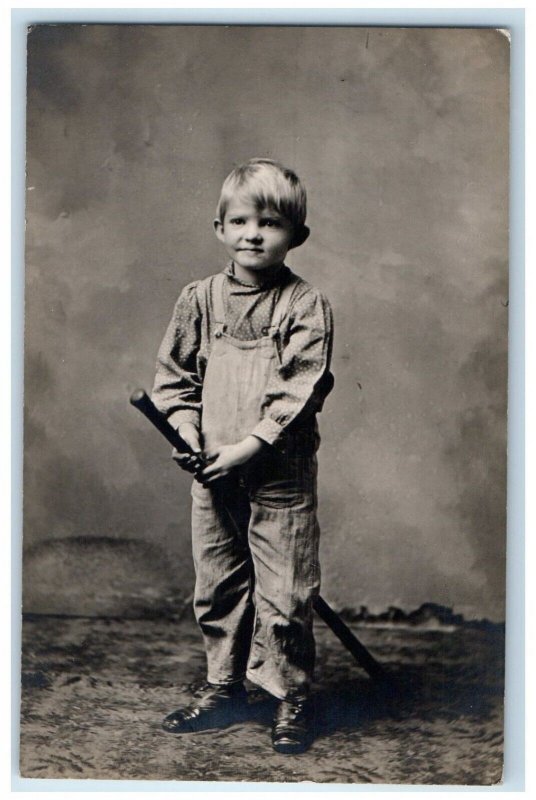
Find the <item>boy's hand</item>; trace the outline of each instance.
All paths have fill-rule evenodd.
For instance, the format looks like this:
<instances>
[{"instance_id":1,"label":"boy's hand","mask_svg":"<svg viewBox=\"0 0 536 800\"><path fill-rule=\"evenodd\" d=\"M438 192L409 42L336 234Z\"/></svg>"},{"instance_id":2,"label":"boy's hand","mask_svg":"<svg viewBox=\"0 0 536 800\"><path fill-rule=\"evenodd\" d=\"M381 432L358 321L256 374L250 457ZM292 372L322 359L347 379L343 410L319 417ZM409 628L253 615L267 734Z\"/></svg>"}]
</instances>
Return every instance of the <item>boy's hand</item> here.
<instances>
[{"instance_id":1,"label":"boy's hand","mask_svg":"<svg viewBox=\"0 0 536 800\"><path fill-rule=\"evenodd\" d=\"M172 457L181 468L191 473L197 473L203 466L204 462L201 447L199 430L192 422L186 422L179 425L178 432L181 437L191 449L193 453L180 453L174 448L172 453Z\"/></svg>"},{"instance_id":2,"label":"boy's hand","mask_svg":"<svg viewBox=\"0 0 536 800\"><path fill-rule=\"evenodd\" d=\"M205 457L209 464L199 473L198 478L203 484L207 484L227 475L233 468L244 464L248 461L262 449L263 445L262 440L252 435L248 435L243 441L230 445L223 445L205 453Z\"/></svg>"}]
</instances>

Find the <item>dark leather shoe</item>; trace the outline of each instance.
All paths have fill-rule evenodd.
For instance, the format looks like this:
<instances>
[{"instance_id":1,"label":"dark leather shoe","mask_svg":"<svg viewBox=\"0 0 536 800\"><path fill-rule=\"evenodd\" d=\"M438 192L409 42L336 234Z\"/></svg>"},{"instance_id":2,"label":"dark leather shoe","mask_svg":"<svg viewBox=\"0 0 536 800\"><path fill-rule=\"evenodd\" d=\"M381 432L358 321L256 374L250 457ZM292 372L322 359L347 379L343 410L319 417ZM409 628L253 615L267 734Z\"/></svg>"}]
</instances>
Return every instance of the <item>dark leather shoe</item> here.
<instances>
[{"instance_id":1,"label":"dark leather shoe","mask_svg":"<svg viewBox=\"0 0 536 800\"><path fill-rule=\"evenodd\" d=\"M277 752L285 754L296 754L305 752L311 745L314 739L314 709L311 699L282 700L278 707L273 721L272 734L272 746Z\"/></svg>"},{"instance_id":2,"label":"dark leather shoe","mask_svg":"<svg viewBox=\"0 0 536 800\"><path fill-rule=\"evenodd\" d=\"M164 719L162 726L165 731L176 734L191 733L214 728L226 727L244 717L244 713L247 707L247 693L242 683L226 685L214 685L206 682L198 688L193 694L194 701L189 705L173 712Z\"/></svg>"}]
</instances>

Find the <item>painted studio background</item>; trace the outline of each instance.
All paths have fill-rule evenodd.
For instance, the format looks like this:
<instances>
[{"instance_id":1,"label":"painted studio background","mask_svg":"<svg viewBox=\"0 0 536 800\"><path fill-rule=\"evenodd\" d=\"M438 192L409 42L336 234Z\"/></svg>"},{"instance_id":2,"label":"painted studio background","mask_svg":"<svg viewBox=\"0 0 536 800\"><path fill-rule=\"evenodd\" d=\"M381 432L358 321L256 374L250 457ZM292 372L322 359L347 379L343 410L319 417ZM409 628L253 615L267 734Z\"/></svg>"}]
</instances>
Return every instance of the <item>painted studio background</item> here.
<instances>
[{"instance_id":1,"label":"painted studio background","mask_svg":"<svg viewBox=\"0 0 536 800\"><path fill-rule=\"evenodd\" d=\"M169 448L128 403L129 393L140 384L150 390L157 349L182 286L221 268L226 260L211 230L220 184L233 165L252 156L272 156L296 169L308 188L311 237L304 247L289 254L288 265L327 293L335 313L334 389L320 418L320 519L322 526L323 595L336 606L380 612L394 605L409 612L427 601L447 606L471 619L504 620L508 198L508 39L494 30L128 26L67 25L34 27L28 38L26 321L25 374L24 600L26 611L87 614L143 612L191 594L193 582L189 535L189 478L170 461Z\"/></svg>"}]
</instances>

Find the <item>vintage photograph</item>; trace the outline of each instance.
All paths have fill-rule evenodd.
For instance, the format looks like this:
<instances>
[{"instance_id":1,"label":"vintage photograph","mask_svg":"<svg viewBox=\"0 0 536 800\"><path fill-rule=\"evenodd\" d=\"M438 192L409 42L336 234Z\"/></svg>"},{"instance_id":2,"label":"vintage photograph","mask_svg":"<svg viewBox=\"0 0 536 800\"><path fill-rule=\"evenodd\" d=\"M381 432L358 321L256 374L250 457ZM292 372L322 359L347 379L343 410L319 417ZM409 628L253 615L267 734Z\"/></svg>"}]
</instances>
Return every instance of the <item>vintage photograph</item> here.
<instances>
[{"instance_id":1,"label":"vintage photograph","mask_svg":"<svg viewBox=\"0 0 536 800\"><path fill-rule=\"evenodd\" d=\"M490 28L101 24L37 24L27 35L23 602L19 773L26 778L356 784L495 785L503 774L508 327L509 31Z\"/></svg>"}]
</instances>

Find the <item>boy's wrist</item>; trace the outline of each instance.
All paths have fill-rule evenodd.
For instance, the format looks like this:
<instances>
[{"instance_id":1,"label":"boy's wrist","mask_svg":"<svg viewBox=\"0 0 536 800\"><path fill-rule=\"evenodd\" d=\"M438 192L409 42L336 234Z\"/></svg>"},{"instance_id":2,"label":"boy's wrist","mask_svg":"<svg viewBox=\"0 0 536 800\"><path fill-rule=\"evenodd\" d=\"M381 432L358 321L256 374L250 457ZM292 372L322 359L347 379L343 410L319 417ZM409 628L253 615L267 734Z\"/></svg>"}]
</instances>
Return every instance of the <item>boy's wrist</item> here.
<instances>
[{"instance_id":1,"label":"boy's wrist","mask_svg":"<svg viewBox=\"0 0 536 800\"><path fill-rule=\"evenodd\" d=\"M181 436L181 431L183 432L189 430L194 430L197 432L199 431L199 427L193 422L187 421L179 424L178 429L177 427L177 431Z\"/></svg>"},{"instance_id":2,"label":"boy's wrist","mask_svg":"<svg viewBox=\"0 0 536 800\"><path fill-rule=\"evenodd\" d=\"M168 416L168 421L176 431L184 424L188 422L195 426L199 431L200 427L200 413L194 409L179 409Z\"/></svg>"},{"instance_id":3,"label":"boy's wrist","mask_svg":"<svg viewBox=\"0 0 536 800\"><path fill-rule=\"evenodd\" d=\"M263 446L263 441L254 435L248 435L241 441L237 445L241 463L245 463L259 453Z\"/></svg>"}]
</instances>

